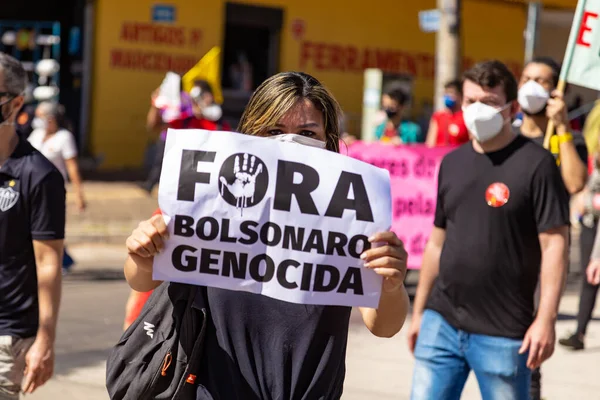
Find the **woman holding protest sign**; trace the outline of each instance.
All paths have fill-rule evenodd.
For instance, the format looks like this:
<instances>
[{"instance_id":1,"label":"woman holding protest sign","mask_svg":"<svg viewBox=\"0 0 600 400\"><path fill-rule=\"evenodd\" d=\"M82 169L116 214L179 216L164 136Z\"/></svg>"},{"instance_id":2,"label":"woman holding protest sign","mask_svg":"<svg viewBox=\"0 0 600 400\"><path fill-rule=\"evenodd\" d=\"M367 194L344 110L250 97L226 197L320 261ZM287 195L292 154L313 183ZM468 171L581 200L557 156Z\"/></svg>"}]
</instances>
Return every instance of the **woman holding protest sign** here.
<instances>
[{"instance_id":1,"label":"woman holding protest sign","mask_svg":"<svg viewBox=\"0 0 600 400\"><path fill-rule=\"evenodd\" d=\"M206 390L215 399L337 399L341 397L345 373L345 359L351 307L295 304L252 293L212 288L207 288L209 318L201 363L203 371L193 380L198 386L197 399L207 399ZM316 79L304 73L289 72L276 75L264 82L253 95L242 117L238 130L245 134L293 142L338 152L340 137L339 121L340 107L327 89ZM396 334L404 324L410 302L403 284L407 266L407 253L401 240L392 232L379 232L369 238L369 242L379 245L361 253L365 266L383 277L382 290L378 308L361 308L362 319L369 330L376 336L390 337ZM152 279L153 260L168 239L168 230L162 215L157 215L141 223L127 240L129 256L124 268L127 280L132 289L139 291L153 290L162 283Z\"/></svg>"}]
</instances>

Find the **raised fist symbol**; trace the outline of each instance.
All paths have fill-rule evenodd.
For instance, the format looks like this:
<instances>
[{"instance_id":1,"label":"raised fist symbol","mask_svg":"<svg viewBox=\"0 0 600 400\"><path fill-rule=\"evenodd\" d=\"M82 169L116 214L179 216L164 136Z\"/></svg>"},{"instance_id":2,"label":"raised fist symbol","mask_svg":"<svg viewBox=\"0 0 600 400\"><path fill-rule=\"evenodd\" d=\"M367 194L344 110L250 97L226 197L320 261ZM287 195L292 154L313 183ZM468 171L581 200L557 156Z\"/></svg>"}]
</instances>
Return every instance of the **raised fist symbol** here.
<instances>
[{"instance_id":1,"label":"raised fist symbol","mask_svg":"<svg viewBox=\"0 0 600 400\"><path fill-rule=\"evenodd\" d=\"M256 181L257 177L263 170L263 166L260 161L256 167L257 160L255 156L249 156L246 152L243 156L243 160L240 167L240 156L235 156L233 174L235 178L232 184L228 183L226 178L223 176L220 177L221 187L221 196L225 196L223 192L226 187L236 200L236 207L242 209L242 214L244 208L248 207L248 201L254 204L254 199L256 188Z\"/></svg>"}]
</instances>

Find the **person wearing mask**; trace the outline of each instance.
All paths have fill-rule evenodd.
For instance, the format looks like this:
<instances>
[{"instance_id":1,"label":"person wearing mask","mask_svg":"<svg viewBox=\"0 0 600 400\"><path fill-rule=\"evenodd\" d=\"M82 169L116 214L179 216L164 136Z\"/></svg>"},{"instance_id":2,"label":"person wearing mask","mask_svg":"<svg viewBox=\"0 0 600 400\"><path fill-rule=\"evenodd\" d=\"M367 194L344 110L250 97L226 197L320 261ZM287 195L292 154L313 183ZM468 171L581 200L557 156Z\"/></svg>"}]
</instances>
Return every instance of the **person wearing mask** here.
<instances>
[{"instance_id":1,"label":"person wearing mask","mask_svg":"<svg viewBox=\"0 0 600 400\"><path fill-rule=\"evenodd\" d=\"M219 130L219 125L221 124L223 112L221 106L215 102L214 96L212 88L208 82L204 80L198 80L194 82L194 86L190 91L190 97L194 100L195 114L197 118L202 118L215 124L215 130Z\"/></svg>"},{"instance_id":2,"label":"person wearing mask","mask_svg":"<svg viewBox=\"0 0 600 400\"><path fill-rule=\"evenodd\" d=\"M516 80L508 68L499 61L485 61L464 72L463 97L464 120L473 140L445 156L440 167L434 226L425 249L413 310L413 317L408 334L408 344L416 359L411 399L459 400L470 370L474 371L483 398L529 399L531 371L539 366L553 354L558 307L566 276L568 249L569 199L554 159L548 152L512 128L511 121L518 109ZM541 299L537 312L534 316L534 295L541 275Z\"/></svg>"},{"instance_id":3,"label":"person wearing mask","mask_svg":"<svg viewBox=\"0 0 600 400\"><path fill-rule=\"evenodd\" d=\"M419 126L412 122L403 120L403 114L404 108L408 100L408 96L404 90L400 88L393 88L386 90L382 97L382 108L385 112L387 117L386 121L377 126L375 130L376 139L382 142L396 145L401 144L412 144L421 142L421 130Z\"/></svg>"},{"instance_id":4,"label":"person wearing mask","mask_svg":"<svg viewBox=\"0 0 600 400\"><path fill-rule=\"evenodd\" d=\"M587 161L588 155L586 143L581 134L570 132L567 108L562 93L555 90L558 83L560 72L560 65L550 58L544 57L538 57L526 64L519 83L518 102L524 117L519 128L522 135L526 136L542 147L548 122L553 121L556 133L552 138L549 150L553 154L560 169L562 178L570 196L584 189L587 177ZM532 400L539 400L541 396L541 371L537 369L533 372L531 394ZM592 242L595 229L595 225L590 231L584 230L582 240ZM585 236L592 234L591 239Z\"/></svg>"},{"instance_id":5,"label":"person wearing mask","mask_svg":"<svg viewBox=\"0 0 600 400\"><path fill-rule=\"evenodd\" d=\"M0 400L18 400L21 392L27 394L32 393L52 377L54 370L54 349L61 291L61 263L65 226L65 198L64 179L54 165L17 134L15 127L17 114L22 107L27 78L26 72L19 61L4 53L0 53L0 385Z\"/></svg>"},{"instance_id":6,"label":"person wearing mask","mask_svg":"<svg viewBox=\"0 0 600 400\"><path fill-rule=\"evenodd\" d=\"M192 399L207 399L206 390L214 399L339 399L342 394L345 371L345 359L351 307L295 304L248 292L226 290L207 287L208 321L201 363L201 372L196 378L199 396ZM315 78L304 73L284 72L267 79L253 94L242 116L237 130L242 133L277 140L287 140L290 133L295 142L339 152L340 147L340 107L328 90ZM360 308L364 323L373 334L380 337L392 337L402 328L408 310L409 300L403 283L406 270L407 254L402 243L393 232L381 232L370 238L374 242L383 242L383 246L363 252L366 268L373 268L376 273L384 277L381 297L378 309ZM124 268L126 278L132 289L143 292L154 289L161 283L152 279L153 259L167 239L167 228L161 214L141 223L127 240L129 255Z\"/></svg>"},{"instance_id":7,"label":"person wearing mask","mask_svg":"<svg viewBox=\"0 0 600 400\"><path fill-rule=\"evenodd\" d=\"M560 73L560 65L550 58L540 57L534 59L525 66L519 84L518 102L523 113L523 121L520 129L521 133L540 145L543 145L546 128L551 119L554 124L556 134L551 141L550 150L557 160L567 191L572 195L580 191L584 188L587 178L587 162L588 156L586 143L581 134L570 132L567 107L562 94L556 90Z\"/></svg>"},{"instance_id":8,"label":"person wearing mask","mask_svg":"<svg viewBox=\"0 0 600 400\"><path fill-rule=\"evenodd\" d=\"M32 123L34 129L27 140L41 153L52 162L62 175L65 181L70 180L76 195L76 204L79 211L84 211L86 207L86 201L80 172L77 159L78 154L77 147L74 135L67 128L65 110L63 106L57 103L47 102L42 102L37 107L35 113L35 117Z\"/></svg>"},{"instance_id":9,"label":"person wearing mask","mask_svg":"<svg viewBox=\"0 0 600 400\"><path fill-rule=\"evenodd\" d=\"M581 230L579 242L580 254L580 262L583 267L590 265L593 267L600 262L600 237L597 232L600 218L600 152L597 150L593 158L593 170L585 189L574 198L574 205L579 218ZM560 345L573 350L583 350L585 346L584 339L595 306L599 285L588 281L586 274L583 275L577 319L577 326L575 332L559 340Z\"/></svg>"},{"instance_id":10,"label":"person wearing mask","mask_svg":"<svg viewBox=\"0 0 600 400\"><path fill-rule=\"evenodd\" d=\"M444 101L445 109L435 112L432 116L427 135L426 145L430 147L439 146L455 146L463 144L469 141L469 135L463 119L463 112L461 108L462 102L462 83L458 80L447 83L444 87Z\"/></svg>"},{"instance_id":11,"label":"person wearing mask","mask_svg":"<svg viewBox=\"0 0 600 400\"><path fill-rule=\"evenodd\" d=\"M33 96L33 89L29 84L24 93L25 98L24 103L19 112L16 121L16 129L21 138L27 139L34 129L32 126L33 119L35 118L36 102Z\"/></svg>"},{"instance_id":12,"label":"person wearing mask","mask_svg":"<svg viewBox=\"0 0 600 400\"><path fill-rule=\"evenodd\" d=\"M179 117L170 121L165 121L163 117L164 111L154 105L158 93L158 89L152 94L152 105L147 116L147 129L152 132L161 132L155 150L155 159L147 179L140 187L150 194L155 186L159 182L167 132L168 128L177 129L231 130L229 124L222 119L222 110L220 106L214 102L214 98L212 89L207 81L197 80L189 94L183 90L181 93L181 107Z\"/></svg>"},{"instance_id":13,"label":"person wearing mask","mask_svg":"<svg viewBox=\"0 0 600 400\"><path fill-rule=\"evenodd\" d=\"M83 212L86 208L86 202L84 194L82 180L77 159L77 148L74 136L67 128L65 112L63 105L50 102L42 102L37 106L32 124L34 129L27 139L31 145L51 161L63 176L65 183L70 178L75 194L76 205L79 212ZM65 246L63 256L63 274L67 274L75 263Z\"/></svg>"},{"instance_id":14,"label":"person wearing mask","mask_svg":"<svg viewBox=\"0 0 600 400\"><path fill-rule=\"evenodd\" d=\"M159 134L154 151L154 159L146 180L139 186L149 194L152 193L153 188L159 182L162 165L168 126L169 128L169 122L175 121L166 121L164 117L165 109L161 108L156 105L156 100L159 94L160 88L158 88L151 94L151 105L146 118L146 127L148 131L154 134ZM180 111L177 123L183 124L184 121L189 121L194 117L193 108L193 101L187 92L181 90L180 95Z\"/></svg>"}]
</instances>

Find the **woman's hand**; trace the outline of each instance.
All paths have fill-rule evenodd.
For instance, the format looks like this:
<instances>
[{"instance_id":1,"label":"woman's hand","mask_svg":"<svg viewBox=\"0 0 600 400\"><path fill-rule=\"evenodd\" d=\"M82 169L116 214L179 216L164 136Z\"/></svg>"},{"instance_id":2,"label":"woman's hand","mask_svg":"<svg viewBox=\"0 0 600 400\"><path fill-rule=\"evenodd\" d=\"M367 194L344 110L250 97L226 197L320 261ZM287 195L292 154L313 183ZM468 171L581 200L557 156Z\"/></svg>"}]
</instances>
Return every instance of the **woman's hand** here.
<instances>
[{"instance_id":1,"label":"woman's hand","mask_svg":"<svg viewBox=\"0 0 600 400\"><path fill-rule=\"evenodd\" d=\"M383 287L384 292L392 292L399 289L403 286L407 268L407 260L408 256L403 243L394 232L389 231L375 234L368 240L372 243L386 243L383 246L370 249L361 254L361 258L365 263L365 267L372 269L379 275L384 276Z\"/></svg>"},{"instance_id":2,"label":"woman's hand","mask_svg":"<svg viewBox=\"0 0 600 400\"><path fill-rule=\"evenodd\" d=\"M148 220L141 222L126 241L126 245L129 253L132 257L151 258L160 252L164 247L164 243L168 238L168 230L162 215L156 215Z\"/></svg>"}]
</instances>

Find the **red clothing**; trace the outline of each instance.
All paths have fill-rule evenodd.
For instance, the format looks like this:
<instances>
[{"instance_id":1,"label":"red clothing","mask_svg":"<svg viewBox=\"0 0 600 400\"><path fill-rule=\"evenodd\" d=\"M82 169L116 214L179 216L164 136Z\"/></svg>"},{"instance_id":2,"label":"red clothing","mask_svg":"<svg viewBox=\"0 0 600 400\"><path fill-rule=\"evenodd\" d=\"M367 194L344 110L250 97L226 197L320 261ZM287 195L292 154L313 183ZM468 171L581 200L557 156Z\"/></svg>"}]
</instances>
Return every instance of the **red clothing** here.
<instances>
[{"instance_id":1,"label":"red clothing","mask_svg":"<svg viewBox=\"0 0 600 400\"><path fill-rule=\"evenodd\" d=\"M469 136L467 128L464 122L462 110L452 114L449 110L442 110L434 113L431 119L437 123L438 133L436 141L436 146L454 146L463 144L469 141Z\"/></svg>"},{"instance_id":2,"label":"red clothing","mask_svg":"<svg viewBox=\"0 0 600 400\"><path fill-rule=\"evenodd\" d=\"M169 128L176 129L197 129L214 130L215 125L210 121L204 119L200 119L193 117L190 118L173 120L169 124Z\"/></svg>"}]
</instances>

